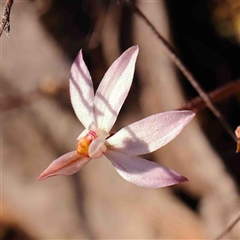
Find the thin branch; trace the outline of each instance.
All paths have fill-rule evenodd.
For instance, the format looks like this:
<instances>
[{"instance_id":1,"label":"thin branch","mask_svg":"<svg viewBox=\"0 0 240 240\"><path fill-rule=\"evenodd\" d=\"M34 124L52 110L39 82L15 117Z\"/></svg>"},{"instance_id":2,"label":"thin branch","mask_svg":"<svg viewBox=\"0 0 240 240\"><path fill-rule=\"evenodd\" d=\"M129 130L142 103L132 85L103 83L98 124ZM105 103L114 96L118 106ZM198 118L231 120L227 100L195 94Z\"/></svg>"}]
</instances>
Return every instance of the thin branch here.
<instances>
[{"instance_id":1,"label":"thin branch","mask_svg":"<svg viewBox=\"0 0 240 240\"><path fill-rule=\"evenodd\" d=\"M240 79L233 82L231 82L227 84L222 87L215 90L209 93L208 95L210 99L213 103L218 102L231 96L237 93L238 92L240 92ZM206 108L207 106L205 102L200 97L196 97L188 102L182 106L177 110L191 110L195 112L198 112Z\"/></svg>"},{"instance_id":2,"label":"thin branch","mask_svg":"<svg viewBox=\"0 0 240 240\"><path fill-rule=\"evenodd\" d=\"M141 11L132 1L128 0L122 0L122 2L127 4L125 5L129 6L129 8L149 26L161 42L170 56L173 61L183 74L189 81L194 88L198 93L208 107L219 120L228 133L236 143L238 141L237 140L231 128L227 122L221 114L213 104L207 93L203 90L194 77L181 60L179 56L177 54L175 50L166 39L162 36L148 19Z\"/></svg>"},{"instance_id":3,"label":"thin branch","mask_svg":"<svg viewBox=\"0 0 240 240\"><path fill-rule=\"evenodd\" d=\"M9 36L10 30L10 16L11 8L13 4L14 0L7 0L4 8L3 13L2 19L0 25L0 36L2 35L3 31L4 31L7 36Z\"/></svg>"},{"instance_id":4,"label":"thin branch","mask_svg":"<svg viewBox=\"0 0 240 240\"><path fill-rule=\"evenodd\" d=\"M231 230L240 220L240 213L239 213L236 219L232 221L220 235L213 240L218 240L223 239L224 236L231 231Z\"/></svg>"}]
</instances>

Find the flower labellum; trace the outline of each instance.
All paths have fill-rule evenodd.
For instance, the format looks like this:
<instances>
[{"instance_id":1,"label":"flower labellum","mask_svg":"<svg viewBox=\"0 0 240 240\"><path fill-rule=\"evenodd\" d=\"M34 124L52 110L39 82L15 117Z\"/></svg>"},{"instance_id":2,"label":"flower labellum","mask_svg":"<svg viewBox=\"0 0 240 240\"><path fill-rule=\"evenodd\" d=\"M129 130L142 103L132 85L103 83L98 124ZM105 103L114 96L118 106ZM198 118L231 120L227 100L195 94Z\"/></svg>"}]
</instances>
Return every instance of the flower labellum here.
<instances>
[{"instance_id":1,"label":"flower labellum","mask_svg":"<svg viewBox=\"0 0 240 240\"><path fill-rule=\"evenodd\" d=\"M82 51L80 51L71 68L70 85L70 89L71 101L76 115L86 129L79 135L76 150L65 154L54 161L48 167L38 178L39 181L55 175L67 175L74 174L87 164L90 160L104 157L108 159L122 178L134 184L145 187L154 188L165 187L187 181L187 179L174 171L157 163L138 157L140 155L152 152L165 145L177 136L181 131L193 118L195 113L191 111L170 111L153 115L131 124L114 134L110 133L125 99L129 91L133 78L136 60L139 51L138 46L133 46L125 51L111 66L104 76L94 96L94 92L91 77L83 59Z\"/></svg>"}]
</instances>

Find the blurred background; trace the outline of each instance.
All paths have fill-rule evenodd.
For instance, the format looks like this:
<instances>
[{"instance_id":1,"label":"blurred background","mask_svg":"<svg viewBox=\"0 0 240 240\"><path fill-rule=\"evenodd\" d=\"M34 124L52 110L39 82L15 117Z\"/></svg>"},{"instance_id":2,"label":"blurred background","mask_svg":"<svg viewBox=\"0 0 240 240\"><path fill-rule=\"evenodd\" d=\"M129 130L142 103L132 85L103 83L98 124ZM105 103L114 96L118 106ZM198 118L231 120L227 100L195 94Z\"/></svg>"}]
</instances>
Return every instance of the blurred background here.
<instances>
[{"instance_id":1,"label":"blurred background","mask_svg":"<svg viewBox=\"0 0 240 240\"><path fill-rule=\"evenodd\" d=\"M54 159L76 147L76 139L83 129L74 113L70 101L68 83L71 65L79 50L83 49L84 58L92 77L96 89L108 67L124 50L133 45L139 45L140 50L133 82L129 95L123 106L113 132L133 122L154 113L180 108L198 95L186 79L177 68L160 42L143 20L133 13L131 9L120 1L100 0L81 0L77 1L57 0L15 0L11 12L11 27L10 38L3 34L1 40L1 141L1 189L2 223L1 240L62 239L208 239L217 237L239 213L240 155L236 153L236 144L213 114L207 109L195 109L198 115L183 131L178 137L166 146L147 156L149 160L155 161L173 169L188 178L189 182L171 187L159 189L148 189L139 187L125 181L116 172L109 162L99 161L92 161L77 174L70 176L58 176L39 182L35 179ZM238 81L232 94L226 98L220 96L216 105L233 130L240 124L239 90L240 68L240 0L202 0L196 1L152 0L137 0L132 2L136 4L163 36L172 44L183 61L193 74L205 91L210 92L228 84ZM239 239L239 223L226 235L226 239ZM2 12L6 1L1 1Z\"/></svg>"}]
</instances>

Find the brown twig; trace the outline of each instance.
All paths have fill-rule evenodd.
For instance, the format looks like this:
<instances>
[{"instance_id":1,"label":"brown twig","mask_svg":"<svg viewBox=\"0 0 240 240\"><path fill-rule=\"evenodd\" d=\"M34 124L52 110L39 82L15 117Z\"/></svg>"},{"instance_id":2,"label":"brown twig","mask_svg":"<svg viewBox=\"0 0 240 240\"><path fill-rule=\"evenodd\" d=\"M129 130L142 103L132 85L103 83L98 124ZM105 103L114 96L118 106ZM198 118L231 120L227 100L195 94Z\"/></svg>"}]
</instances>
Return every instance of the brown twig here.
<instances>
[{"instance_id":1,"label":"brown twig","mask_svg":"<svg viewBox=\"0 0 240 240\"><path fill-rule=\"evenodd\" d=\"M4 31L7 36L9 36L10 28L10 16L11 8L13 4L14 0L7 0L4 8L3 13L2 19L0 25L0 36L2 35L3 31Z\"/></svg>"},{"instance_id":2,"label":"brown twig","mask_svg":"<svg viewBox=\"0 0 240 240\"><path fill-rule=\"evenodd\" d=\"M189 81L194 88L198 93L201 98L205 103L206 105L213 113L219 120L228 133L236 143L238 141L237 140L231 128L227 122L221 114L213 104L207 93L203 90L197 81L181 60L175 50L166 39L162 36L148 19L141 11L132 1L128 0L122 0L123 3L126 3L129 8L149 26L161 42L170 56L173 61L183 74Z\"/></svg>"},{"instance_id":3,"label":"brown twig","mask_svg":"<svg viewBox=\"0 0 240 240\"><path fill-rule=\"evenodd\" d=\"M232 221L220 235L213 240L219 240L223 238L226 234L230 232L233 227L240 221L240 213L239 213L236 219Z\"/></svg>"},{"instance_id":4,"label":"brown twig","mask_svg":"<svg viewBox=\"0 0 240 240\"><path fill-rule=\"evenodd\" d=\"M237 93L238 92L240 92L240 79L233 82L231 82L222 87L215 90L209 93L208 95L210 99L213 103L220 101L229 97ZM206 103L200 97L196 97L182 106L177 110L191 110L195 112L198 112L202 110L207 107Z\"/></svg>"}]
</instances>

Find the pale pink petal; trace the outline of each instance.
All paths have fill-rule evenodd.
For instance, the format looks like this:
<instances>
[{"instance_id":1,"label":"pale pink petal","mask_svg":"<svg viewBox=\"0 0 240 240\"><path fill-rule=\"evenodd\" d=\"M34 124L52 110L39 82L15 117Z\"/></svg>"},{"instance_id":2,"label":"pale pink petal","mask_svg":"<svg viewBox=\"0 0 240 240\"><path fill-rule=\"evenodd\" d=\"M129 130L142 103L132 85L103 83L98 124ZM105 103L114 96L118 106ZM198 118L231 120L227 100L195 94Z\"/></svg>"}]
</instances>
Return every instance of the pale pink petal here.
<instances>
[{"instance_id":1,"label":"pale pink petal","mask_svg":"<svg viewBox=\"0 0 240 240\"><path fill-rule=\"evenodd\" d=\"M38 178L38 180L42 180L52 176L59 175L70 175L75 173L78 171L87 164L90 160L90 158L82 157L79 155L78 155L76 151L72 151L63 155L57 159L53 161L43 173L42 172Z\"/></svg>"},{"instance_id":2,"label":"pale pink petal","mask_svg":"<svg viewBox=\"0 0 240 240\"><path fill-rule=\"evenodd\" d=\"M85 128L89 128L90 124L95 124L94 111L94 92L91 77L83 59L82 55L82 51L81 49L73 64L71 68L71 73L69 83L70 81L70 93L72 105L76 114L78 118L84 126Z\"/></svg>"},{"instance_id":3,"label":"pale pink petal","mask_svg":"<svg viewBox=\"0 0 240 240\"><path fill-rule=\"evenodd\" d=\"M240 127L239 125L235 131L236 137L239 138L240 138Z\"/></svg>"},{"instance_id":4,"label":"pale pink petal","mask_svg":"<svg viewBox=\"0 0 240 240\"><path fill-rule=\"evenodd\" d=\"M91 143L89 147L88 153L90 157L90 158L94 159L102 157L106 150L106 146L104 145L105 141L105 139L97 138L95 139L91 142Z\"/></svg>"},{"instance_id":5,"label":"pale pink petal","mask_svg":"<svg viewBox=\"0 0 240 240\"><path fill-rule=\"evenodd\" d=\"M151 188L159 188L168 186L176 184L183 182L188 181L184 176L182 176L174 171L155 162L153 162L140 158L126 155L122 153L109 150L104 154L111 162L121 177L130 182L139 186Z\"/></svg>"},{"instance_id":6,"label":"pale pink petal","mask_svg":"<svg viewBox=\"0 0 240 240\"><path fill-rule=\"evenodd\" d=\"M109 145L110 149L119 151L129 155L140 155L148 153L154 151L159 148L165 145L177 136L185 126L185 125L189 123L195 115L195 113L185 110L187 111L172 111L156 114L134 123L122 129L108 139L106 144Z\"/></svg>"},{"instance_id":7,"label":"pale pink petal","mask_svg":"<svg viewBox=\"0 0 240 240\"><path fill-rule=\"evenodd\" d=\"M94 101L95 109L95 114L98 128L103 129L108 132L110 131L112 127L116 120L117 116L128 93L132 82L135 66L136 59L138 54L138 46L134 46L125 51L111 66L106 73L97 90Z\"/></svg>"}]
</instances>

